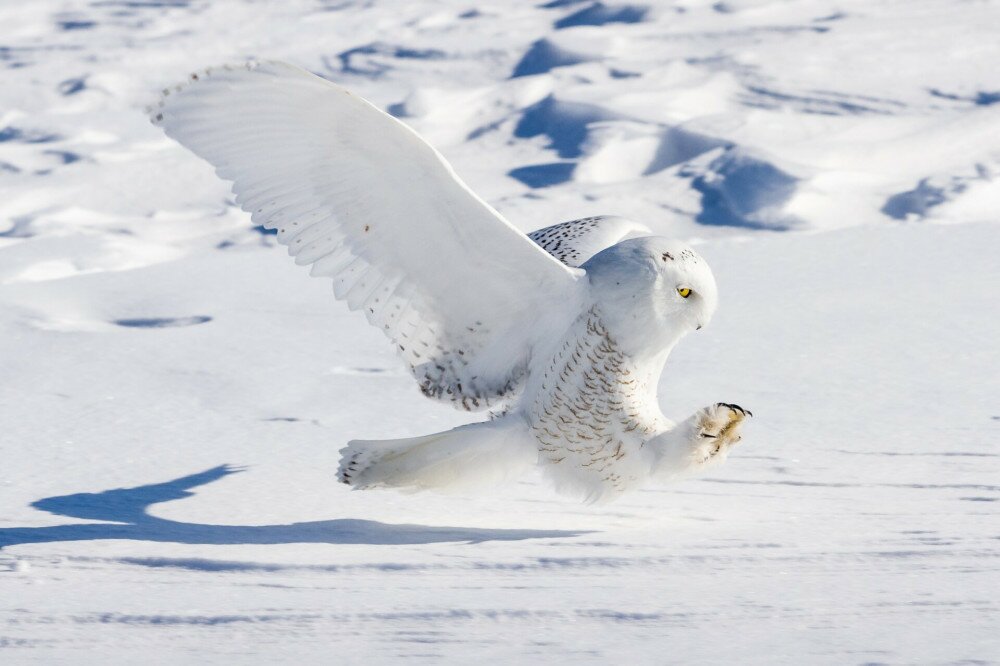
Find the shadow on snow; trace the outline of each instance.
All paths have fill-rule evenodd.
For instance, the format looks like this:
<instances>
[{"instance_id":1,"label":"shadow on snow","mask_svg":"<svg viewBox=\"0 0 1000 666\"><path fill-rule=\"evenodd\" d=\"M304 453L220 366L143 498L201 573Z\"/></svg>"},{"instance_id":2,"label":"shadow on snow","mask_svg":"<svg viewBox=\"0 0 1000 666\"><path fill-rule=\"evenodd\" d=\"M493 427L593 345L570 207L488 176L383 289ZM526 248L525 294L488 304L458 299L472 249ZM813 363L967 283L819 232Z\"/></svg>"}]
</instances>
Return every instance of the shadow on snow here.
<instances>
[{"instance_id":1,"label":"shadow on snow","mask_svg":"<svg viewBox=\"0 0 1000 666\"><path fill-rule=\"evenodd\" d=\"M147 513L151 505L192 496L190 489L209 483L241 470L227 466L220 466L164 483L45 498L30 505L56 515L109 522L98 524L74 524L46 527L0 528L0 548L17 544L108 539L117 539L192 544L216 544L223 545L313 543L389 545L460 542L508 541L536 538L555 538L581 535L582 531L471 528L382 523L368 520L340 519L278 525L241 526L188 523L159 518Z\"/></svg>"}]
</instances>

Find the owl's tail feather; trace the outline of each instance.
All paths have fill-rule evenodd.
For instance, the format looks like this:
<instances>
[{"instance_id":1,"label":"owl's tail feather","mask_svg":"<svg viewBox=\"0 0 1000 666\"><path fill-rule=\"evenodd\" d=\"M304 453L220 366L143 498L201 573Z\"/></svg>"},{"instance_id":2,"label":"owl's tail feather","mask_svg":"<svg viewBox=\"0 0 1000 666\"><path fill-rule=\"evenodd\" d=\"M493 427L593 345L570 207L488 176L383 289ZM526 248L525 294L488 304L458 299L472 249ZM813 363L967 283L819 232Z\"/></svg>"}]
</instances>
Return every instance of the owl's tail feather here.
<instances>
[{"instance_id":1,"label":"owl's tail feather","mask_svg":"<svg viewBox=\"0 0 1000 666\"><path fill-rule=\"evenodd\" d=\"M505 423L506 418L494 421L467 425L447 431L419 437L393 440L352 440L341 452L338 480L357 489L388 487L414 491L431 489L444 490L457 490L497 483L529 468L537 462L537 452L523 424Z\"/></svg>"}]
</instances>

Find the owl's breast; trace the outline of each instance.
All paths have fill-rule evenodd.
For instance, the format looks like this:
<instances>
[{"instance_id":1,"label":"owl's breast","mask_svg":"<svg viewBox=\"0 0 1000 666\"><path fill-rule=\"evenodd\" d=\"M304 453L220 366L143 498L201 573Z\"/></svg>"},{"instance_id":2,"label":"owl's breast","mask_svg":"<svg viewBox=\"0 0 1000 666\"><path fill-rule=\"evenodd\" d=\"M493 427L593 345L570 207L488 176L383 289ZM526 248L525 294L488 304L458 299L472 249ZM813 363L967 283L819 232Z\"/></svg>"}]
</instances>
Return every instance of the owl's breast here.
<instances>
[{"instance_id":1,"label":"owl's breast","mask_svg":"<svg viewBox=\"0 0 1000 666\"><path fill-rule=\"evenodd\" d=\"M645 442L667 427L655 400L655 379L650 387L650 377L620 350L602 322L596 306L579 318L552 357L532 398L528 413L530 426L537 441L541 461L559 485L575 487L592 499L616 495L644 481L649 473L652 454L644 449Z\"/></svg>"}]
</instances>

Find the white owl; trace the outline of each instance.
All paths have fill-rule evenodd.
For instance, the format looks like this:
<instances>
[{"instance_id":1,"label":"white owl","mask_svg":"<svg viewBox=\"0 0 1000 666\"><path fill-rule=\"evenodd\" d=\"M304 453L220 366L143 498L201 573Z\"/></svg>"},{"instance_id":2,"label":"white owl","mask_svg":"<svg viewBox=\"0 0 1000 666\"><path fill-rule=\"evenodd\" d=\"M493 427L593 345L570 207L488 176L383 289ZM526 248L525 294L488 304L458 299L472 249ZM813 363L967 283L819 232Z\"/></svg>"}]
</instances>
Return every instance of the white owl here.
<instances>
[{"instance_id":1,"label":"white owl","mask_svg":"<svg viewBox=\"0 0 1000 666\"><path fill-rule=\"evenodd\" d=\"M467 188L441 156L408 127L348 91L294 66L272 62L208 70L167 91L150 114L166 133L212 164L220 177L232 181L237 202L257 224L273 229L299 265L311 264L311 275L333 279L335 296L363 314L394 343L425 395L470 411L493 409L490 420L411 439L350 442L344 449L338 479L354 487L420 489L478 485L541 466L560 489L591 501L606 501L648 482L673 479L721 462L738 442L746 410L723 402L706 407L677 425L664 417L657 403L656 386L667 356L683 335L707 324L717 306L716 284L707 263L684 243L657 237L622 238L648 229L620 217L595 217L556 225L525 236Z\"/></svg>"}]
</instances>

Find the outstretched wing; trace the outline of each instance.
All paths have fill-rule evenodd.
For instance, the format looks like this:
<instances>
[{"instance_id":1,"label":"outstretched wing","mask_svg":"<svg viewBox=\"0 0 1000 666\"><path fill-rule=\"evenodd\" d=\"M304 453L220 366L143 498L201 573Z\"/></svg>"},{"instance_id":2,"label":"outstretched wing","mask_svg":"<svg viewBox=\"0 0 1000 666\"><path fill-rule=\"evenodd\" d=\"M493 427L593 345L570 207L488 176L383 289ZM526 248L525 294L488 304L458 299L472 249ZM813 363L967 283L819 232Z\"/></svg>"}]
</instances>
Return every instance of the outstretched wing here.
<instances>
[{"instance_id":1,"label":"outstretched wing","mask_svg":"<svg viewBox=\"0 0 1000 666\"><path fill-rule=\"evenodd\" d=\"M648 227L627 218L615 216L595 216L561 223L540 229L530 233L528 237L553 256L570 267L580 267L592 256L624 239L628 234L648 235L652 233Z\"/></svg>"},{"instance_id":2,"label":"outstretched wing","mask_svg":"<svg viewBox=\"0 0 1000 666\"><path fill-rule=\"evenodd\" d=\"M405 125L345 89L289 64L271 62L210 70L164 92L151 117L167 134L212 164L220 177L232 181L236 200L258 225L277 230L277 238L300 265L312 264L312 275L332 278L336 297L361 310L398 348L426 395L469 409L482 409L517 387L536 335L546 335L546 321L559 327L577 305L583 283L576 272L549 256L468 189L439 153Z\"/></svg>"}]
</instances>

